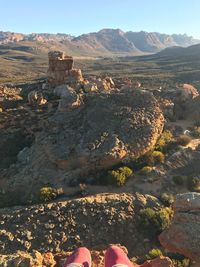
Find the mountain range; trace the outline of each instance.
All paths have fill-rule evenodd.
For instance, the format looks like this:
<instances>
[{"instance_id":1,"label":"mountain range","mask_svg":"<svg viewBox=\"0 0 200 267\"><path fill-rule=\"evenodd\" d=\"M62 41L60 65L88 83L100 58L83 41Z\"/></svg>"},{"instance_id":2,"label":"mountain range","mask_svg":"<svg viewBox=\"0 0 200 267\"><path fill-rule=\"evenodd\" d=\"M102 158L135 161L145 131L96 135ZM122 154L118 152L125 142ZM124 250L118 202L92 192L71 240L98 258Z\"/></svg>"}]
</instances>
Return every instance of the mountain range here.
<instances>
[{"instance_id":1,"label":"mountain range","mask_svg":"<svg viewBox=\"0 0 200 267\"><path fill-rule=\"evenodd\" d=\"M0 31L0 44L2 49L4 46L9 45L25 47L31 47L34 49L41 49L45 50L56 49L60 49L69 54L76 56L104 56L127 55L138 55L156 53L166 48L177 46L185 47L200 43L200 40L195 39L192 37L185 34L175 34L171 35L154 32L147 32L143 31L139 32L133 32L131 31L125 32L119 29L102 29L101 31L81 35L77 37L66 34L52 34L44 33L38 34L34 33L30 34L25 34L10 32L6 32Z\"/></svg>"}]
</instances>

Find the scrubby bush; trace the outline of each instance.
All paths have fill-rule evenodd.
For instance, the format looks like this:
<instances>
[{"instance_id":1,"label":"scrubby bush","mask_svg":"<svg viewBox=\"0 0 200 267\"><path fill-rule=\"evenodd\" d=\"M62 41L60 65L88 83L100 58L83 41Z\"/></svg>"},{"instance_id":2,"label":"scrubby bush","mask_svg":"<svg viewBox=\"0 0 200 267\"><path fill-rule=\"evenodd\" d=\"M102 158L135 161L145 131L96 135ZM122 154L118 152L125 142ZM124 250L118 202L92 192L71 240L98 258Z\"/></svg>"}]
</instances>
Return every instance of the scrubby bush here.
<instances>
[{"instance_id":1,"label":"scrubby bush","mask_svg":"<svg viewBox=\"0 0 200 267\"><path fill-rule=\"evenodd\" d=\"M165 256L167 256L172 260L174 267L187 267L191 266L192 263L190 259L184 257L184 256L177 253L173 254L175 253L167 253L167 255Z\"/></svg>"},{"instance_id":2,"label":"scrubby bush","mask_svg":"<svg viewBox=\"0 0 200 267\"><path fill-rule=\"evenodd\" d=\"M196 192L200 192L200 178L198 176L194 177L188 176L187 179L187 185L189 190L192 191Z\"/></svg>"},{"instance_id":3,"label":"scrubby bush","mask_svg":"<svg viewBox=\"0 0 200 267\"><path fill-rule=\"evenodd\" d=\"M133 173L132 169L128 168L130 167L125 166L123 167L121 167L118 169L120 173L123 173L127 178L131 176Z\"/></svg>"},{"instance_id":4,"label":"scrubby bush","mask_svg":"<svg viewBox=\"0 0 200 267\"><path fill-rule=\"evenodd\" d=\"M173 182L178 185L180 185L178 186L184 185L185 179L185 177L180 175L175 175L177 176L173 176Z\"/></svg>"},{"instance_id":5,"label":"scrubby bush","mask_svg":"<svg viewBox=\"0 0 200 267\"><path fill-rule=\"evenodd\" d=\"M127 179L133 174L133 170L126 166L122 167L121 167L116 170L109 171L105 179L101 180L102 183L106 184L110 184L116 186L122 186L126 183Z\"/></svg>"},{"instance_id":6,"label":"scrubby bush","mask_svg":"<svg viewBox=\"0 0 200 267\"><path fill-rule=\"evenodd\" d=\"M190 267L191 265L191 261L190 260L186 258L187 259L179 260L172 259L173 265L175 267Z\"/></svg>"},{"instance_id":7,"label":"scrubby bush","mask_svg":"<svg viewBox=\"0 0 200 267\"><path fill-rule=\"evenodd\" d=\"M156 163L164 163L165 159L165 155L160 151L153 151L151 155L154 165Z\"/></svg>"},{"instance_id":8,"label":"scrubby bush","mask_svg":"<svg viewBox=\"0 0 200 267\"><path fill-rule=\"evenodd\" d=\"M155 146L155 150L163 152L167 152L169 148L170 142L171 144L174 140L173 135L169 130L165 130L162 134L157 143Z\"/></svg>"},{"instance_id":9,"label":"scrubby bush","mask_svg":"<svg viewBox=\"0 0 200 267\"><path fill-rule=\"evenodd\" d=\"M162 251L159 249L155 249L155 248L151 250L146 255L146 257L145 255L146 260L151 260L163 255Z\"/></svg>"},{"instance_id":10,"label":"scrubby bush","mask_svg":"<svg viewBox=\"0 0 200 267\"><path fill-rule=\"evenodd\" d=\"M148 230L146 231L150 234L152 234L155 236L159 235L162 231L168 228L171 222L173 212L172 211L170 208L163 208L159 210L155 210L151 208L144 208L146 209L141 209L139 213L139 225L143 227L143 230Z\"/></svg>"},{"instance_id":11,"label":"scrubby bush","mask_svg":"<svg viewBox=\"0 0 200 267\"><path fill-rule=\"evenodd\" d=\"M152 172L153 168L150 166L146 166L142 168L139 172L140 175L146 175Z\"/></svg>"},{"instance_id":12,"label":"scrubby bush","mask_svg":"<svg viewBox=\"0 0 200 267\"><path fill-rule=\"evenodd\" d=\"M161 200L165 206L171 206L174 202L174 196L171 194L167 193L163 193L161 196Z\"/></svg>"},{"instance_id":13,"label":"scrubby bush","mask_svg":"<svg viewBox=\"0 0 200 267\"><path fill-rule=\"evenodd\" d=\"M193 137L198 138L200 138L200 127L199 126L195 126L195 127L191 129L191 134L192 132Z\"/></svg>"},{"instance_id":14,"label":"scrubby bush","mask_svg":"<svg viewBox=\"0 0 200 267\"><path fill-rule=\"evenodd\" d=\"M182 136L179 136L176 140L177 145L186 146L191 142L191 138L189 136L185 135L180 135Z\"/></svg>"},{"instance_id":15,"label":"scrubby bush","mask_svg":"<svg viewBox=\"0 0 200 267\"><path fill-rule=\"evenodd\" d=\"M39 193L39 197L40 201L45 202L50 201L56 198L57 196L57 190L51 187L44 187L40 189Z\"/></svg>"},{"instance_id":16,"label":"scrubby bush","mask_svg":"<svg viewBox=\"0 0 200 267\"><path fill-rule=\"evenodd\" d=\"M109 172L108 179L109 184L120 186L123 186L124 185L126 181L126 177L124 173L122 173L117 170L116 171L112 170L114 171Z\"/></svg>"}]
</instances>

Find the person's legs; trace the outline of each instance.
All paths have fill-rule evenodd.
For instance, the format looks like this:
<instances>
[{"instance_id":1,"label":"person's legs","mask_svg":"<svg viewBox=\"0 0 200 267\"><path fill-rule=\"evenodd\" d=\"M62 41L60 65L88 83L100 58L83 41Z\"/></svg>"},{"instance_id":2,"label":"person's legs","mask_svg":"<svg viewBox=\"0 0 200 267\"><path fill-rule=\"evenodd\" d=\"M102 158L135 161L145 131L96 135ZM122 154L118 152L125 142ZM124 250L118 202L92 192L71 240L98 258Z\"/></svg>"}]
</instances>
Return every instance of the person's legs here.
<instances>
[{"instance_id":1,"label":"person's legs","mask_svg":"<svg viewBox=\"0 0 200 267\"><path fill-rule=\"evenodd\" d=\"M77 248L66 260L63 266L64 267L91 267L91 256L90 252L87 248L83 247L79 247L81 248Z\"/></svg>"},{"instance_id":2,"label":"person's legs","mask_svg":"<svg viewBox=\"0 0 200 267\"><path fill-rule=\"evenodd\" d=\"M130 260L129 260L127 256L122 249L117 246L113 246L115 245L111 246L107 249L104 260L104 266L107 267L133 267L133 265Z\"/></svg>"}]
</instances>

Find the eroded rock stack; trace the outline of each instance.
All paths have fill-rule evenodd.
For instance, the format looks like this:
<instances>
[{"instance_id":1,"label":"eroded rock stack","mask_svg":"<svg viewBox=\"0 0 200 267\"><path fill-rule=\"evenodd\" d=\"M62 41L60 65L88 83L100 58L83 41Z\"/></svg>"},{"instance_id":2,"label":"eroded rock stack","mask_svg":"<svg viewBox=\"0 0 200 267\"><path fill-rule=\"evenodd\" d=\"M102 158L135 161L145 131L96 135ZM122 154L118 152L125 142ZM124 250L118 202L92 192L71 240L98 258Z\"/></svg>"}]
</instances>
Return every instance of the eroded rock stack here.
<instances>
[{"instance_id":1,"label":"eroded rock stack","mask_svg":"<svg viewBox=\"0 0 200 267\"><path fill-rule=\"evenodd\" d=\"M52 51L48 53L49 61L49 68L47 73L48 77L48 82L51 86L55 87L54 86L60 85L65 83L66 77L69 71L72 70L73 66L73 58L70 56L65 56L63 52L57 51Z\"/></svg>"}]
</instances>

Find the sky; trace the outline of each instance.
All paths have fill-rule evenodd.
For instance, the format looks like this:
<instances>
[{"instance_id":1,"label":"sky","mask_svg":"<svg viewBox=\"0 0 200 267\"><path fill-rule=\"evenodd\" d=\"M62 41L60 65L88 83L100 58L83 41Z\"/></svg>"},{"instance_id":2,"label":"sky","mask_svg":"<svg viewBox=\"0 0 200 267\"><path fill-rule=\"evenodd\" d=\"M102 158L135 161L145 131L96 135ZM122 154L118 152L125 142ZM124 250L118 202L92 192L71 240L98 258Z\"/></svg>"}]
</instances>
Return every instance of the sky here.
<instances>
[{"instance_id":1,"label":"sky","mask_svg":"<svg viewBox=\"0 0 200 267\"><path fill-rule=\"evenodd\" d=\"M188 34L200 39L200 0L0 0L0 30L5 31L9 31L25 33L65 33L77 36L84 33L95 32L104 28L119 28L125 31L144 31L165 33L170 34L175 33Z\"/></svg>"}]
</instances>

